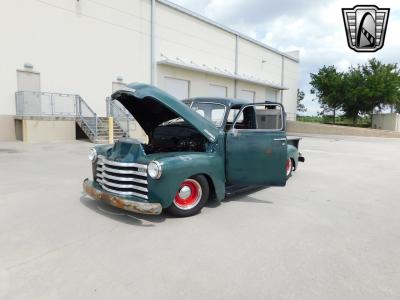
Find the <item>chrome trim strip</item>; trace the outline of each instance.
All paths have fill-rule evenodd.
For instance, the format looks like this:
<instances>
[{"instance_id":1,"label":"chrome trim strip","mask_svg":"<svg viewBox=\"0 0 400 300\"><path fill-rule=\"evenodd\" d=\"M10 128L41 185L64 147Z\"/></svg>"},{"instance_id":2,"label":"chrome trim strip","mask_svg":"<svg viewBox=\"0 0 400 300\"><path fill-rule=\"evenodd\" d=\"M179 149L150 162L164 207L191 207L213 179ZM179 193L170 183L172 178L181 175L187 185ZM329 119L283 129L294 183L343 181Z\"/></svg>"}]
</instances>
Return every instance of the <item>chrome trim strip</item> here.
<instances>
[{"instance_id":1,"label":"chrome trim strip","mask_svg":"<svg viewBox=\"0 0 400 300\"><path fill-rule=\"evenodd\" d=\"M110 175L106 173L105 173L101 176L103 177L114 180L121 181L132 181L144 184L146 184L148 183L147 180L139 179L131 177L119 177Z\"/></svg>"},{"instance_id":2,"label":"chrome trim strip","mask_svg":"<svg viewBox=\"0 0 400 300\"><path fill-rule=\"evenodd\" d=\"M104 186L102 186L103 189L112 193L122 195L131 195L146 199L148 199L147 195L137 193L133 192L122 192L111 189Z\"/></svg>"},{"instance_id":3,"label":"chrome trim strip","mask_svg":"<svg viewBox=\"0 0 400 300\"><path fill-rule=\"evenodd\" d=\"M120 167L136 167L142 169L146 169L147 171L147 165L135 163L124 163L112 161L106 160L108 159L103 159L103 163L108 165Z\"/></svg>"},{"instance_id":4,"label":"chrome trim strip","mask_svg":"<svg viewBox=\"0 0 400 300\"><path fill-rule=\"evenodd\" d=\"M106 167L105 168L104 166L103 171L106 171L119 174L133 174L135 175L147 177L147 173L141 172L130 170L124 170L114 169Z\"/></svg>"},{"instance_id":5,"label":"chrome trim strip","mask_svg":"<svg viewBox=\"0 0 400 300\"><path fill-rule=\"evenodd\" d=\"M113 187L122 188L133 189L145 192L148 192L148 189L144 187L139 186L131 184L119 184L113 183L109 181L105 178L104 177L102 181L104 185L105 184L106 184Z\"/></svg>"}]
</instances>

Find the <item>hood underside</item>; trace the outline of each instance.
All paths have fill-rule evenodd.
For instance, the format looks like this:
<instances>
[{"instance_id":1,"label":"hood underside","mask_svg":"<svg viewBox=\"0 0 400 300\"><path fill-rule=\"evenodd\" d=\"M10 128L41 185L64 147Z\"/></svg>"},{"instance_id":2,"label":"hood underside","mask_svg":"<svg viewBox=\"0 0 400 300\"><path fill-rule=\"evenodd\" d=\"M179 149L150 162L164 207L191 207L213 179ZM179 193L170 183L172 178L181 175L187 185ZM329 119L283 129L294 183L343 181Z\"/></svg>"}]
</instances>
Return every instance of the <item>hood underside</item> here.
<instances>
[{"instance_id":1,"label":"hood underside","mask_svg":"<svg viewBox=\"0 0 400 300\"><path fill-rule=\"evenodd\" d=\"M156 127L165 122L180 117L195 128L211 142L215 141L219 132L218 128L211 122L201 116L182 102L161 90L153 86L145 84L134 83L129 85L125 88L117 91L112 94L112 99L118 100L133 116L143 129L149 136Z\"/></svg>"}]
</instances>

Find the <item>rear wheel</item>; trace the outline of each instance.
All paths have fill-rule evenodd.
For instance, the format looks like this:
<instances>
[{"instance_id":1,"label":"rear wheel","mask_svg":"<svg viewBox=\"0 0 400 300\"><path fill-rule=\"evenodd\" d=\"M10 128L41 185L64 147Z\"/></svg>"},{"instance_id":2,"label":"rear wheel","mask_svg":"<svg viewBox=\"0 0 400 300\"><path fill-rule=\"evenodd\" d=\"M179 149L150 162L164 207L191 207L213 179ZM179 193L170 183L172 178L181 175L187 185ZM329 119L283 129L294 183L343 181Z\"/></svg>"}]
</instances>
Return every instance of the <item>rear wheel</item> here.
<instances>
[{"instance_id":1,"label":"rear wheel","mask_svg":"<svg viewBox=\"0 0 400 300\"><path fill-rule=\"evenodd\" d=\"M293 170L293 162L291 158L288 158L286 162L286 176L288 179L291 175Z\"/></svg>"},{"instance_id":2,"label":"rear wheel","mask_svg":"<svg viewBox=\"0 0 400 300\"><path fill-rule=\"evenodd\" d=\"M170 207L167 208L167 210L171 215L179 217L184 217L191 216L199 212L208 200L209 196L209 187L207 179L202 175L196 175L185 180L181 183L175 196L173 202Z\"/></svg>"}]
</instances>

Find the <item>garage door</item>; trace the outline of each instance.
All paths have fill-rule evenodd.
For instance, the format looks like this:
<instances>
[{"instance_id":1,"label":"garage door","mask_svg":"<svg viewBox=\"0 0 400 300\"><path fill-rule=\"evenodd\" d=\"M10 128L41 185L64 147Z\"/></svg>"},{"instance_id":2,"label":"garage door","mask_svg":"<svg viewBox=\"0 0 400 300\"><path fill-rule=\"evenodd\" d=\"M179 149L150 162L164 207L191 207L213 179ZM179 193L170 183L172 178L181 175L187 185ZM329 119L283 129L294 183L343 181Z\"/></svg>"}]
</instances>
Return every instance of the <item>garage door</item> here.
<instances>
[{"instance_id":1,"label":"garage door","mask_svg":"<svg viewBox=\"0 0 400 300\"><path fill-rule=\"evenodd\" d=\"M214 97L227 97L227 87L225 86L217 85L213 84L209 84L209 96Z\"/></svg>"},{"instance_id":2,"label":"garage door","mask_svg":"<svg viewBox=\"0 0 400 300\"><path fill-rule=\"evenodd\" d=\"M250 102L254 102L255 97L255 93L254 91L246 90L241 90L239 94L239 98L244 100L248 100Z\"/></svg>"},{"instance_id":3,"label":"garage door","mask_svg":"<svg viewBox=\"0 0 400 300\"><path fill-rule=\"evenodd\" d=\"M164 90L168 93L181 100L189 98L189 81L185 80L168 77L164 77Z\"/></svg>"}]
</instances>

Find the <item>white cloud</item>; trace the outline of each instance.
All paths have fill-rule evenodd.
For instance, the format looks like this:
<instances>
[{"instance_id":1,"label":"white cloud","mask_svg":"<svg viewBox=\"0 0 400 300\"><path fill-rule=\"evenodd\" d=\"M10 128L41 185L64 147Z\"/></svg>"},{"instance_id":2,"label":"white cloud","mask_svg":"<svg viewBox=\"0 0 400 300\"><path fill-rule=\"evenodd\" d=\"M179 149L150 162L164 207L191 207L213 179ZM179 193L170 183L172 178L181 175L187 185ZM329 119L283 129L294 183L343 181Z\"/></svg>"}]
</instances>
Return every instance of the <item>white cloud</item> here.
<instances>
[{"instance_id":1,"label":"white cloud","mask_svg":"<svg viewBox=\"0 0 400 300\"><path fill-rule=\"evenodd\" d=\"M341 8L350 7L361 3L357 0L340 0L332 1L300 0L296 1L286 0L275 1L270 0L171 0L177 3L195 11L205 16L248 35L282 51L300 50L300 88L306 92L305 103L313 113L318 109L317 103L312 101L312 97L309 93L309 72L317 72L322 65L335 65L341 70L345 70L351 65L364 62L373 57L386 62L400 62L400 40L398 36L400 29L400 1L390 0L382 0L375 4L381 7L387 7L391 8L385 44L384 48L375 53L357 53L348 48L343 23Z\"/></svg>"}]
</instances>

